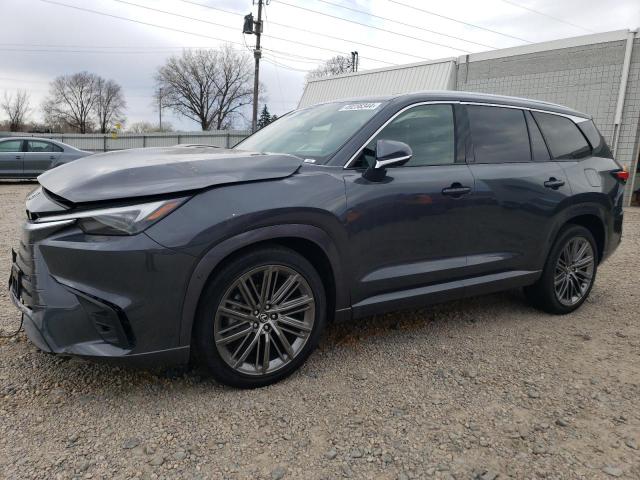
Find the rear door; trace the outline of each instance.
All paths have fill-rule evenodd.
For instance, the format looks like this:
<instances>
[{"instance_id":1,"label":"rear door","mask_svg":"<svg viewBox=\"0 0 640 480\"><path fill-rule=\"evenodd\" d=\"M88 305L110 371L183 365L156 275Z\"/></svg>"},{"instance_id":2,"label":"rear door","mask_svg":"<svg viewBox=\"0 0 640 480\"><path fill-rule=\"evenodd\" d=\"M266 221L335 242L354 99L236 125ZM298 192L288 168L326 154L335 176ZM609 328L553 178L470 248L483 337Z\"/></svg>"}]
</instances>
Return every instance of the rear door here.
<instances>
[{"instance_id":1,"label":"rear door","mask_svg":"<svg viewBox=\"0 0 640 480\"><path fill-rule=\"evenodd\" d=\"M23 163L24 159L23 144L23 140L19 139L9 139L0 141L0 176L7 178L19 178L23 176Z\"/></svg>"},{"instance_id":2,"label":"rear door","mask_svg":"<svg viewBox=\"0 0 640 480\"><path fill-rule=\"evenodd\" d=\"M533 271L542 269L553 224L553 218L571 194L570 186L561 165L552 159L539 129L530 112L517 108L467 104L465 109L469 119L471 142L470 168L475 180L474 207L475 240L469 253L469 268L475 274L491 274L509 271Z\"/></svg>"},{"instance_id":3,"label":"rear door","mask_svg":"<svg viewBox=\"0 0 640 480\"><path fill-rule=\"evenodd\" d=\"M51 168L56 162L62 153L63 149L54 143L45 140L35 139L26 141L26 154L24 164L24 173L26 177L36 177L41 173Z\"/></svg>"}]
</instances>

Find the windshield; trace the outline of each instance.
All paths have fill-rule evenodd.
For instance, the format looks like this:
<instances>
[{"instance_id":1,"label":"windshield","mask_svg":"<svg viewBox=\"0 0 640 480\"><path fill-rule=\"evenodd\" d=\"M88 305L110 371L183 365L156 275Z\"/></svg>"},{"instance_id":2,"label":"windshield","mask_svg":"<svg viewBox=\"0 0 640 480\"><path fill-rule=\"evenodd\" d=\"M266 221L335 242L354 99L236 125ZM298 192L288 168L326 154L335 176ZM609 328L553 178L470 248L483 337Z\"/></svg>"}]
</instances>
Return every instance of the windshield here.
<instances>
[{"instance_id":1,"label":"windshield","mask_svg":"<svg viewBox=\"0 0 640 480\"><path fill-rule=\"evenodd\" d=\"M291 112L260 130L238 144L233 148L252 151L291 154L307 159L314 159L318 163L324 163L355 133L371 118L380 110L383 104L379 102L339 102L319 105Z\"/></svg>"}]
</instances>

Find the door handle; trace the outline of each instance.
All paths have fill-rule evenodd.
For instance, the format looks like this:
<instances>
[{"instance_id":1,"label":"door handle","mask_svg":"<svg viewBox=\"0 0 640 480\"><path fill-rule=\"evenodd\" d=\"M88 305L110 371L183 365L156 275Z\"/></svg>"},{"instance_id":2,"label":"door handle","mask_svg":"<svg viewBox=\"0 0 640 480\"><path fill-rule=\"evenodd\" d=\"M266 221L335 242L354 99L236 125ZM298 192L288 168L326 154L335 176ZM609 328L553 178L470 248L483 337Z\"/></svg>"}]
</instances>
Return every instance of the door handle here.
<instances>
[{"instance_id":1,"label":"door handle","mask_svg":"<svg viewBox=\"0 0 640 480\"><path fill-rule=\"evenodd\" d=\"M455 198L458 198L471 192L471 187L464 186L458 182L454 182L450 187L447 187L442 190L443 195L451 196Z\"/></svg>"},{"instance_id":2,"label":"door handle","mask_svg":"<svg viewBox=\"0 0 640 480\"><path fill-rule=\"evenodd\" d=\"M543 183L546 188L550 188L556 190L561 187L565 185L565 181L554 178L556 177L551 177L551 178Z\"/></svg>"},{"instance_id":3,"label":"door handle","mask_svg":"<svg viewBox=\"0 0 640 480\"><path fill-rule=\"evenodd\" d=\"M50 156L49 159L51 160L55 160L55 156Z\"/></svg>"},{"instance_id":4,"label":"door handle","mask_svg":"<svg viewBox=\"0 0 640 480\"><path fill-rule=\"evenodd\" d=\"M19 155L15 155L17 156L14 158L19 159L21 159L23 157Z\"/></svg>"}]
</instances>

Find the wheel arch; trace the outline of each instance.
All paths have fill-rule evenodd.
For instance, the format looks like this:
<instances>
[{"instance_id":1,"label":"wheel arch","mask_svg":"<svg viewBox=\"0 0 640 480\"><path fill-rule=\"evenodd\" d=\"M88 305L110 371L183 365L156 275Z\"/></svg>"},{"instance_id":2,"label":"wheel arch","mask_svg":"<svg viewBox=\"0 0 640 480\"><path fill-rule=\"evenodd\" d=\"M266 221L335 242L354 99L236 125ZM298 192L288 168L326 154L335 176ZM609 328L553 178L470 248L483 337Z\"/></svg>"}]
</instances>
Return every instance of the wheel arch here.
<instances>
[{"instance_id":1,"label":"wheel arch","mask_svg":"<svg viewBox=\"0 0 640 480\"><path fill-rule=\"evenodd\" d=\"M606 230L603 222L597 215L589 214L584 214L573 217L566 222L566 224L573 224L582 226L591 232L596 242L598 258L598 264L602 260L605 250Z\"/></svg>"},{"instance_id":2,"label":"wheel arch","mask_svg":"<svg viewBox=\"0 0 640 480\"><path fill-rule=\"evenodd\" d=\"M558 236L561 229L568 224L580 225L588 229L592 234L596 242L598 257L598 262L601 262L606 251L607 239L607 228L605 208L599 204L583 204L564 212L564 214L556 224L548 243L545 255L545 259Z\"/></svg>"},{"instance_id":3,"label":"wheel arch","mask_svg":"<svg viewBox=\"0 0 640 480\"><path fill-rule=\"evenodd\" d=\"M183 306L180 330L180 345L188 345L191 341L192 330L202 292L209 281L224 264L246 251L268 245L280 245L298 252L311 262L318 272L324 284L328 303L327 313L331 316L338 310L343 310L349 307L348 291L345 286L341 259L337 247L327 233L319 227L301 224L282 225L262 227L231 237L210 249L200 260L196 266L188 284Z\"/></svg>"}]
</instances>

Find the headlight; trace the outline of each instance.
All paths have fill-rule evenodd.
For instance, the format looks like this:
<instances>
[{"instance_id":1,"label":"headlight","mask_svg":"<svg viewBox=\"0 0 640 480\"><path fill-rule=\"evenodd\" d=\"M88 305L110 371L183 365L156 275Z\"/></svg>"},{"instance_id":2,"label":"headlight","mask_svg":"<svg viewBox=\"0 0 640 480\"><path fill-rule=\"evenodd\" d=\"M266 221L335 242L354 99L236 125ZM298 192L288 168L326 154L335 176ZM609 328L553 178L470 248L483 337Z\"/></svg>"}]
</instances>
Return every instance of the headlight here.
<instances>
[{"instance_id":1,"label":"headlight","mask_svg":"<svg viewBox=\"0 0 640 480\"><path fill-rule=\"evenodd\" d=\"M68 214L42 217L34 221L38 223L44 223L68 220L76 220L79 226L85 233L101 235L133 235L141 232L169 214L185 202L188 198L179 198L127 206L81 211Z\"/></svg>"}]
</instances>

